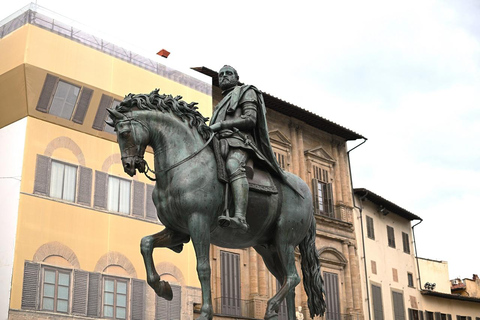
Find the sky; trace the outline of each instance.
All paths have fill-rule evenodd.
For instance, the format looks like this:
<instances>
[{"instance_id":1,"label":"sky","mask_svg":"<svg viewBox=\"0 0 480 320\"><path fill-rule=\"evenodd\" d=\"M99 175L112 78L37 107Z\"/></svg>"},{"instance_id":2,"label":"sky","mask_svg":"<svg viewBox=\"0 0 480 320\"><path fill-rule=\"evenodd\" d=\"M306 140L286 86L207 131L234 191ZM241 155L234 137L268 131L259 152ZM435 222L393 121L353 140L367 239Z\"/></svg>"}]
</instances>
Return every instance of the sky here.
<instances>
[{"instance_id":1,"label":"sky","mask_svg":"<svg viewBox=\"0 0 480 320\"><path fill-rule=\"evenodd\" d=\"M478 246L480 221L478 205L480 200L480 84L480 2L475 0L331 1L179 1L93 1L37 0L38 5L84 25L85 29L148 57L182 70L202 66L218 71L224 64L235 66L242 81L345 127L368 138L367 142L350 153L354 188L366 188L422 218L423 222L415 228L417 252L420 257L448 261L450 278L470 278L480 272L480 256ZM0 6L0 20L27 5L29 1L1 1ZM155 55L161 48L172 52L167 60ZM349 150L362 141L348 142Z\"/></svg>"}]
</instances>

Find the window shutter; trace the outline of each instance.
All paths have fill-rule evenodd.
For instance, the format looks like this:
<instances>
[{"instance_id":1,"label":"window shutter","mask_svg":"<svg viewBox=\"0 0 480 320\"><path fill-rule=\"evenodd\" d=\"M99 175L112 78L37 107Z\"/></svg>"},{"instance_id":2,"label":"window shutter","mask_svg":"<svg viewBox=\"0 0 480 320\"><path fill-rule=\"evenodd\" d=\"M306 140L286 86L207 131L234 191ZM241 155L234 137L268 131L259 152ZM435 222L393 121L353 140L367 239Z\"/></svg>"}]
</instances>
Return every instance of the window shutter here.
<instances>
[{"instance_id":1,"label":"window shutter","mask_svg":"<svg viewBox=\"0 0 480 320\"><path fill-rule=\"evenodd\" d=\"M404 252L410 254L410 248L409 237L407 233L403 233L402 231L403 245Z\"/></svg>"},{"instance_id":2,"label":"window shutter","mask_svg":"<svg viewBox=\"0 0 480 320\"><path fill-rule=\"evenodd\" d=\"M131 320L143 320L145 311L145 295L146 297L145 289L145 282L142 280L132 279L131 310Z\"/></svg>"},{"instance_id":3,"label":"window shutter","mask_svg":"<svg viewBox=\"0 0 480 320\"><path fill-rule=\"evenodd\" d=\"M366 216L367 228L367 234L368 238L375 240L374 227L373 218Z\"/></svg>"},{"instance_id":4,"label":"window shutter","mask_svg":"<svg viewBox=\"0 0 480 320\"><path fill-rule=\"evenodd\" d=\"M94 206L97 207L105 209L106 208L107 198L107 180L108 176L105 172L95 171L95 187L94 202Z\"/></svg>"},{"instance_id":5,"label":"window shutter","mask_svg":"<svg viewBox=\"0 0 480 320\"><path fill-rule=\"evenodd\" d=\"M83 271L79 270L74 270L73 281L72 309L73 314L81 315L85 316L87 313L87 290L88 276L88 272Z\"/></svg>"},{"instance_id":6,"label":"window shutter","mask_svg":"<svg viewBox=\"0 0 480 320\"><path fill-rule=\"evenodd\" d=\"M435 312L435 318L433 319L437 320L441 320L441 313L439 312Z\"/></svg>"},{"instance_id":7,"label":"window shutter","mask_svg":"<svg viewBox=\"0 0 480 320\"><path fill-rule=\"evenodd\" d=\"M423 311L418 311L419 316L419 320L424 320L424 316ZM448 320L453 320L451 318Z\"/></svg>"},{"instance_id":8,"label":"window shutter","mask_svg":"<svg viewBox=\"0 0 480 320\"><path fill-rule=\"evenodd\" d=\"M382 300L381 287L374 285L372 285L372 300L374 316L374 320L382 320L384 319L383 314L383 304Z\"/></svg>"},{"instance_id":9,"label":"window shutter","mask_svg":"<svg viewBox=\"0 0 480 320\"><path fill-rule=\"evenodd\" d=\"M145 194L145 184L141 182L135 181L133 181L133 198L132 213L135 217L136 216L144 217Z\"/></svg>"},{"instance_id":10,"label":"window shutter","mask_svg":"<svg viewBox=\"0 0 480 320\"><path fill-rule=\"evenodd\" d=\"M113 101L113 97L108 96L104 94L103 94L101 98L97 112L92 126L93 128L98 130L103 131L105 123L104 122L106 118L106 113L107 113L106 109L112 105Z\"/></svg>"},{"instance_id":11,"label":"window shutter","mask_svg":"<svg viewBox=\"0 0 480 320\"><path fill-rule=\"evenodd\" d=\"M157 216L157 212L154 204L152 198L152 194L154 189L154 185L151 185L147 184L146 204L146 217L151 220L157 221L158 220Z\"/></svg>"},{"instance_id":12,"label":"window shutter","mask_svg":"<svg viewBox=\"0 0 480 320\"><path fill-rule=\"evenodd\" d=\"M163 298L156 296L155 315L155 320L170 320L170 317L168 305L168 301Z\"/></svg>"},{"instance_id":13,"label":"window shutter","mask_svg":"<svg viewBox=\"0 0 480 320\"><path fill-rule=\"evenodd\" d=\"M100 313L100 290L101 286L100 283L101 275L97 273L89 273L88 286L88 295L87 312L87 316L92 317L99 317Z\"/></svg>"},{"instance_id":14,"label":"window shutter","mask_svg":"<svg viewBox=\"0 0 480 320\"><path fill-rule=\"evenodd\" d=\"M53 94L53 93L58 79L59 78L50 74L47 74L41 93L36 107L36 110L46 113L48 110L51 98Z\"/></svg>"},{"instance_id":15,"label":"window shutter","mask_svg":"<svg viewBox=\"0 0 480 320\"><path fill-rule=\"evenodd\" d=\"M405 320L405 317L403 295L402 293L394 292L393 290L392 294L393 300L394 312L395 320Z\"/></svg>"},{"instance_id":16,"label":"window shutter","mask_svg":"<svg viewBox=\"0 0 480 320\"><path fill-rule=\"evenodd\" d=\"M407 319L412 320L419 320L415 318L414 314L414 310L409 308L408 311L408 316L409 318Z\"/></svg>"},{"instance_id":17,"label":"window shutter","mask_svg":"<svg viewBox=\"0 0 480 320\"><path fill-rule=\"evenodd\" d=\"M326 209L328 213L329 213L331 217L334 217L333 212L334 214L333 205L333 196L332 185L333 184L329 183L327 184L326 185Z\"/></svg>"},{"instance_id":18,"label":"window shutter","mask_svg":"<svg viewBox=\"0 0 480 320\"><path fill-rule=\"evenodd\" d=\"M24 267L24 274L22 294L21 308L27 310L33 310L37 309L38 301L39 276L40 272L40 265L35 263L25 262Z\"/></svg>"},{"instance_id":19,"label":"window shutter","mask_svg":"<svg viewBox=\"0 0 480 320\"><path fill-rule=\"evenodd\" d=\"M181 316L181 287L176 285L171 285L171 286L173 293L173 298L170 302L170 319L173 320L180 320Z\"/></svg>"},{"instance_id":20,"label":"window shutter","mask_svg":"<svg viewBox=\"0 0 480 320\"><path fill-rule=\"evenodd\" d=\"M240 267L239 254L232 253L230 252L220 251L221 277L221 289L222 297L221 301L222 307L222 313L229 315L241 315L240 304Z\"/></svg>"},{"instance_id":21,"label":"window shutter","mask_svg":"<svg viewBox=\"0 0 480 320\"><path fill-rule=\"evenodd\" d=\"M78 190L77 203L78 203L90 206L91 204L92 181L92 169L80 166L79 167L79 175Z\"/></svg>"},{"instance_id":22,"label":"window shutter","mask_svg":"<svg viewBox=\"0 0 480 320\"><path fill-rule=\"evenodd\" d=\"M318 185L319 181L317 179L313 178L312 181L312 190L313 202L315 213L319 213L318 193Z\"/></svg>"},{"instance_id":23,"label":"window shutter","mask_svg":"<svg viewBox=\"0 0 480 320\"><path fill-rule=\"evenodd\" d=\"M37 155L36 164L35 176L34 189L34 194L48 195L49 191L50 169L50 158L42 155Z\"/></svg>"},{"instance_id":24,"label":"window shutter","mask_svg":"<svg viewBox=\"0 0 480 320\"><path fill-rule=\"evenodd\" d=\"M338 319L340 316L340 298L338 280L338 275L334 273L324 272L325 287L326 297L326 301L327 309L332 319Z\"/></svg>"},{"instance_id":25,"label":"window shutter","mask_svg":"<svg viewBox=\"0 0 480 320\"><path fill-rule=\"evenodd\" d=\"M81 94L79 98L75 112L72 121L76 123L83 124L84 119L90 103L93 94L93 90L85 87L83 87Z\"/></svg>"}]
</instances>

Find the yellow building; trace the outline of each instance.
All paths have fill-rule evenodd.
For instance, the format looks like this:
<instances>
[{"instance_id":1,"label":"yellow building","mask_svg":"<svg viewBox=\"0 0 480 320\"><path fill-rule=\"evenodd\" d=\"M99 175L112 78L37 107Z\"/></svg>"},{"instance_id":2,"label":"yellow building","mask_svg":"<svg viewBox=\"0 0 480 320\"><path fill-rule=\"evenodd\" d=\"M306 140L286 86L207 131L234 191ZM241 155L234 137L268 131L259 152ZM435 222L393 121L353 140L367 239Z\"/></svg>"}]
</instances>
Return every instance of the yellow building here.
<instances>
[{"instance_id":1,"label":"yellow building","mask_svg":"<svg viewBox=\"0 0 480 320\"><path fill-rule=\"evenodd\" d=\"M128 177L123 171L116 137L105 123L106 108L114 106L129 92L147 93L156 88L165 93L182 96L185 101L196 101L205 117L211 114L211 85L202 80L202 75L192 71L180 72L130 52L64 23L52 13L33 5L24 9L0 27L0 110L0 139L2 148L0 189L2 193L2 262L0 280L0 319L42 319L82 317L129 319L193 319L193 303L201 303L193 247L188 243L180 255L168 250L157 250L154 256L158 272L172 283L177 297L171 303L156 299L153 291L146 285L143 260L139 248L141 237L161 231L163 227L158 221L151 199L152 183L143 176ZM147 152L146 160L153 164L153 155Z\"/></svg>"}]
</instances>

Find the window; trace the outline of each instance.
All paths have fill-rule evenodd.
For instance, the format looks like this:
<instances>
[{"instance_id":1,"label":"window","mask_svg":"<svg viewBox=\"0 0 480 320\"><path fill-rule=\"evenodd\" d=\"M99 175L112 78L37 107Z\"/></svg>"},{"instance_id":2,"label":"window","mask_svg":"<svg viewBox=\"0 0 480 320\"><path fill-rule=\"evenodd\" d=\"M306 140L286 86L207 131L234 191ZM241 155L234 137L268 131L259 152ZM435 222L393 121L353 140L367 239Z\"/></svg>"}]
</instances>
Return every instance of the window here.
<instances>
[{"instance_id":1,"label":"window","mask_svg":"<svg viewBox=\"0 0 480 320\"><path fill-rule=\"evenodd\" d=\"M225 315L230 315L237 316L241 315L240 297L240 255L238 254L224 251L220 251L221 290L221 313Z\"/></svg>"},{"instance_id":2,"label":"window","mask_svg":"<svg viewBox=\"0 0 480 320\"><path fill-rule=\"evenodd\" d=\"M50 191L50 197L70 201L72 202L75 201L76 181L77 166L68 165L57 161L52 161L51 166Z\"/></svg>"},{"instance_id":3,"label":"window","mask_svg":"<svg viewBox=\"0 0 480 320\"><path fill-rule=\"evenodd\" d=\"M128 281L115 278L108 278L104 278L103 303L103 317L107 318L118 319L127 319L127 285Z\"/></svg>"},{"instance_id":4,"label":"window","mask_svg":"<svg viewBox=\"0 0 480 320\"><path fill-rule=\"evenodd\" d=\"M410 254L410 246L409 237L407 233L402 232L403 250L405 253Z\"/></svg>"},{"instance_id":5,"label":"window","mask_svg":"<svg viewBox=\"0 0 480 320\"><path fill-rule=\"evenodd\" d=\"M69 312L70 288L70 272L52 268L43 268L43 285L41 302L42 304L41 309L54 312L67 313Z\"/></svg>"},{"instance_id":6,"label":"window","mask_svg":"<svg viewBox=\"0 0 480 320\"><path fill-rule=\"evenodd\" d=\"M411 309L409 308L408 310L409 318L407 319L412 320L423 320L423 312L418 310Z\"/></svg>"},{"instance_id":7,"label":"window","mask_svg":"<svg viewBox=\"0 0 480 320\"><path fill-rule=\"evenodd\" d=\"M129 214L130 212L130 205L131 185L130 181L111 176L109 176L108 181L108 198L107 209L110 211L114 211Z\"/></svg>"},{"instance_id":8,"label":"window","mask_svg":"<svg viewBox=\"0 0 480 320\"><path fill-rule=\"evenodd\" d=\"M313 166L314 175L313 184L314 203L315 209L317 213L331 217L334 217L333 202L333 196L332 185L329 181L329 176L328 171L317 166Z\"/></svg>"},{"instance_id":9,"label":"window","mask_svg":"<svg viewBox=\"0 0 480 320\"><path fill-rule=\"evenodd\" d=\"M277 151L274 151L274 154L279 165L282 169L286 170L286 155Z\"/></svg>"},{"instance_id":10,"label":"window","mask_svg":"<svg viewBox=\"0 0 480 320\"><path fill-rule=\"evenodd\" d=\"M375 240L374 227L373 217L372 219L370 216L366 216L367 232L367 237L373 240Z\"/></svg>"},{"instance_id":11,"label":"window","mask_svg":"<svg viewBox=\"0 0 480 320\"><path fill-rule=\"evenodd\" d=\"M425 316L426 320L434 320L434 313L429 311L425 311Z\"/></svg>"},{"instance_id":12,"label":"window","mask_svg":"<svg viewBox=\"0 0 480 320\"><path fill-rule=\"evenodd\" d=\"M45 80L36 108L37 111L51 114L81 124L83 123L89 105L93 94L93 90L86 87L81 87L59 79L59 78L50 74L47 74Z\"/></svg>"},{"instance_id":13,"label":"window","mask_svg":"<svg viewBox=\"0 0 480 320\"><path fill-rule=\"evenodd\" d=\"M413 288L414 287L413 274L411 273L407 273L408 285L408 286Z\"/></svg>"},{"instance_id":14,"label":"window","mask_svg":"<svg viewBox=\"0 0 480 320\"><path fill-rule=\"evenodd\" d=\"M387 232L388 242L388 246L395 248L395 240L394 231L393 227L387 226Z\"/></svg>"}]
</instances>

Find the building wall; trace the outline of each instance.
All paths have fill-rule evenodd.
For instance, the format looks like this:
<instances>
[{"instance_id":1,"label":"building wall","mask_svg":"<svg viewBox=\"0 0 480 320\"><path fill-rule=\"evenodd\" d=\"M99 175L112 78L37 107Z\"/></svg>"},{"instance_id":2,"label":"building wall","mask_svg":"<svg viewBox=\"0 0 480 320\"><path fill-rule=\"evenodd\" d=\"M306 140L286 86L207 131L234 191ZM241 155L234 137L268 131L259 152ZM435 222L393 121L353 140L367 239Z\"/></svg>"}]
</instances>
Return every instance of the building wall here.
<instances>
[{"instance_id":1,"label":"building wall","mask_svg":"<svg viewBox=\"0 0 480 320\"><path fill-rule=\"evenodd\" d=\"M449 279L448 264L446 261L439 261L421 258L418 258L418 262L421 276L422 286L422 290L426 283L436 283L435 290L437 292L447 293L450 294L451 292L451 284Z\"/></svg>"},{"instance_id":2,"label":"building wall","mask_svg":"<svg viewBox=\"0 0 480 320\"><path fill-rule=\"evenodd\" d=\"M367 200L363 201L357 196L356 201L357 205L363 209L360 217L360 211L356 209L356 216L355 223L358 241L362 242L362 223L363 225L363 243L359 246L365 246L365 252L361 253L362 266L361 270L362 278L362 291L366 299L364 303L364 310L370 310L373 319L374 311L372 292L372 284L381 288L381 298L383 306L383 314L385 319L394 319L392 292L402 293L405 308L404 312L407 317L407 309L423 310L418 289L419 284L413 246L413 239L409 220L391 212L386 215L379 211L379 206ZM393 227L395 238L395 248L388 246L387 226ZM374 234L374 239L369 238L367 234L367 217L373 218ZM402 240L402 233L408 234L409 239L410 253L405 253ZM408 284L408 273L412 274L413 286Z\"/></svg>"},{"instance_id":3,"label":"building wall","mask_svg":"<svg viewBox=\"0 0 480 320\"><path fill-rule=\"evenodd\" d=\"M7 259L3 265L1 283L7 283L0 295L6 297L0 306L0 317L14 319L32 318L59 319L73 317L44 311L26 310L21 303L25 298L26 264L34 264L57 270L67 270L73 276L79 271L129 279L129 283L145 279L144 265L139 248L141 237L161 231L163 227L157 219L148 216L149 188L153 184L143 176L128 177L123 171L115 135L93 127L104 94L121 101L127 93L148 93L159 86L163 94L182 95L186 102L197 101L201 112L208 117L211 112L211 94L195 90L179 82L148 71L84 45L35 26L27 24L1 39L0 84L1 103L0 136L12 156L2 158L1 176L15 176L22 181L1 179L0 186L9 199L1 204L6 210L1 220L9 230L1 232ZM161 278L181 287L181 319L193 319L193 303L201 303L194 250L189 242L179 255L168 249L154 250L155 263ZM39 159L46 159L47 163L57 161L77 168L76 191L80 189L80 167L91 172L91 178L83 188L88 188L91 192L87 203L78 203L78 194L73 202L54 198L36 191L36 182L40 173L48 169L39 166ZM117 213L95 206L96 171L142 185L145 192L144 216ZM79 122L61 118L37 108L48 76L56 77L67 83L92 90L85 117ZM144 319L153 319L155 315L156 294L143 282L146 294ZM144 159L153 165L153 156L150 149Z\"/></svg>"}]
</instances>

